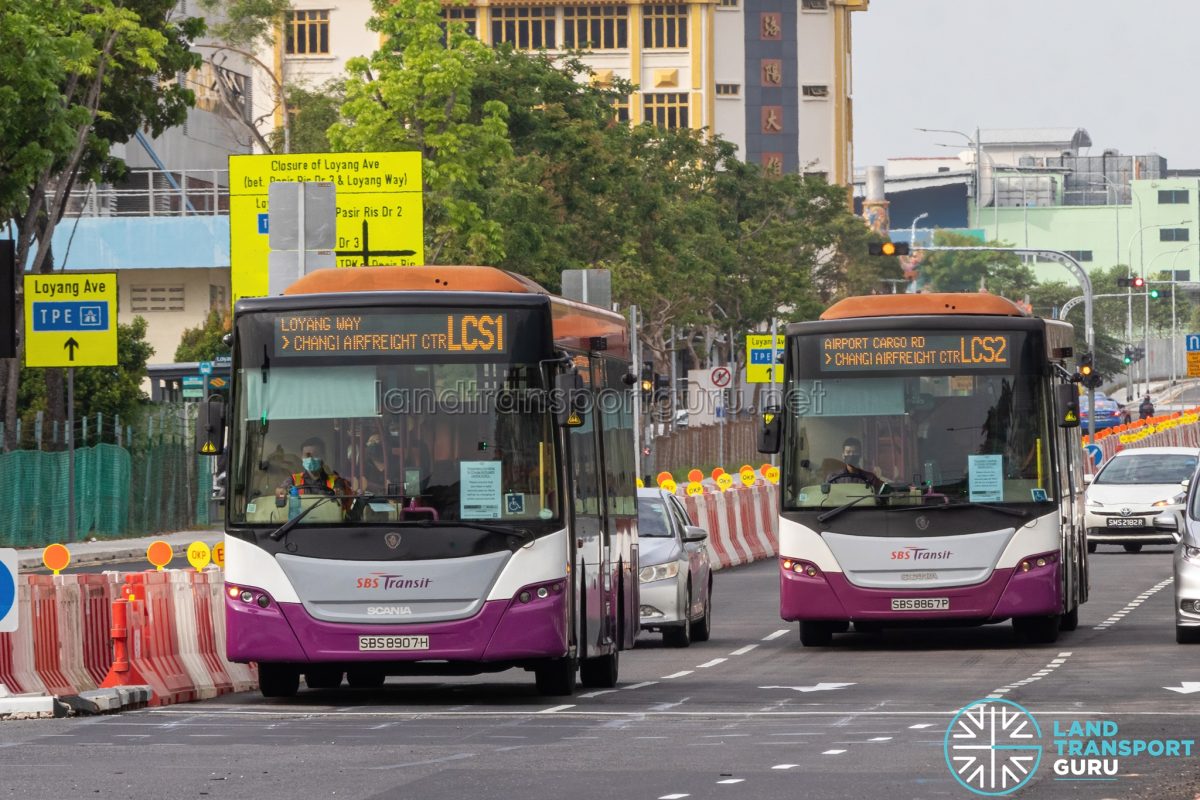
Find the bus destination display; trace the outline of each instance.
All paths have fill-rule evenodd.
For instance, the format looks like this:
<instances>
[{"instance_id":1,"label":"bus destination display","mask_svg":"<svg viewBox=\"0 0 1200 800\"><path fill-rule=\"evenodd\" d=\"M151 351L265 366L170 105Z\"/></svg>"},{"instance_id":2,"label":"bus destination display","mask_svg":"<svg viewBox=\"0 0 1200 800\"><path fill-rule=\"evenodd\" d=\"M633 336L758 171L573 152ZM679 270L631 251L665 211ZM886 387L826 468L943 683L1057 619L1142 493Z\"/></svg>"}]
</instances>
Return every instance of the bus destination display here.
<instances>
[{"instance_id":1,"label":"bus destination display","mask_svg":"<svg viewBox=\"0 0 1200 800\"><path fill-rule=\"evenodd\" d=\"M275 320L274 351L276 356L415 355L453 355L504 354L508 349L505 313L314 313L281 314Z\"/></svg>"},{"instance_id":2,"label":"bus destination display","mask_svg":"<svg viewBox=\"0 0 1200 800\"><path fill-rule=\"evenodd\" d=\"M990 333L914 334L823 335L820 341L820 370L828 372L875 370L968 369L1010 368L1012 364L1012 347L1009 335Z\"/></svg>"}]
</instances>

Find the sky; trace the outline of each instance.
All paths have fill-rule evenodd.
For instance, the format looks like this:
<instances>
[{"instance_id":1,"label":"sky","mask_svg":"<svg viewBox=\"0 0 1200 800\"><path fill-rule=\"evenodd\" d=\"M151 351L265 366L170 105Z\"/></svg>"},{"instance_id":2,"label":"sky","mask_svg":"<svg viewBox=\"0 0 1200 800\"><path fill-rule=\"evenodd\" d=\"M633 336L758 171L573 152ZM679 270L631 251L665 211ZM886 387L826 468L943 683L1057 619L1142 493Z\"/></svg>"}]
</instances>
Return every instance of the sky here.
<instances>
[{"instance_id":1,"label":"sky","mask_svg":"<svg viewBox=\"0 0 1200 800\"><path fill-rule=\"evenodd\" d=\"M1087 129L1094 146L1083 154L1098 155L1108 147L1130 155L1157 154L1166 158L1170 168L1200 168L1200 0L870 0L869 10L852 14L855 168L885 163L888 157L950 155L957 151L935 145L940 142L966 145L960 136L915 132L916 127L955 129L973 136L976 128L1070 127Z\"/></svg>"}]
</instances>

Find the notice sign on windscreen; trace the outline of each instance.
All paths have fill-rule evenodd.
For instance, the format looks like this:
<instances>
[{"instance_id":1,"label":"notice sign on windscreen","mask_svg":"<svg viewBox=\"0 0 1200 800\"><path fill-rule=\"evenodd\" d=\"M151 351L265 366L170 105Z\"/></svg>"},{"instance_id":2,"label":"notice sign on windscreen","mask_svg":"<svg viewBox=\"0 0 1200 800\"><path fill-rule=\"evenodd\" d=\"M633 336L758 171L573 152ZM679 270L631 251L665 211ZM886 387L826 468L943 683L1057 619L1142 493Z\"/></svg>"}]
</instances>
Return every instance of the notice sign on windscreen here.
<instances>
[{"instance_id":1,"label":"notice sign on windscreen","mask_svg":"<svg viewBox=\"0 0 1200 800\"><path fill-rule=\"evenodd\" d=\"M820 370L833 372L874 370L981 369L1011 368L1013 356L1010 335L992 333L948 334L879 334L863 335L825 335L820 338Z\"/></svg>"},{"instance_id":2,"label":"notice sign on windscreen","mask_svg":"<svg viewBox=\"0 0 1200 800\"><path fill-rule=\"evenodd\" d=\"M417 355L457 355L502 354L509 350L505 313L323 313L299 312L280 315L275 322L274 350L276 356Z\"/></svg>"}]
</instances>

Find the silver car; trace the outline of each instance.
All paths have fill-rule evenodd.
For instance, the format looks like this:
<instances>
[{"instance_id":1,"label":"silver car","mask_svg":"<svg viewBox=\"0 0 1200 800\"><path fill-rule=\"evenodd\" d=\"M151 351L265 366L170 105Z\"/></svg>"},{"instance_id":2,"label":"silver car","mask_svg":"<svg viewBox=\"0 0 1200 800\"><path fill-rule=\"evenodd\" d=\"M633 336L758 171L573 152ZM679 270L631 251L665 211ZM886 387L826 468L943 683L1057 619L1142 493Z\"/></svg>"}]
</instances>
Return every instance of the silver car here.
<instances>
[{"instance_id":1,"label":"silver car","mask_svg":"<svg viewBox=\"0 0 1200 800\"><path fill-rule=\"evenodd\" d=\"M684 648L694 641L708 641L711 631L711 600L712 580L706 530L693 525L683 504L673 495L656 488L638 489L639 576L641 629L662 632L665 644Z\"/></svg>"},{"instance_id":2,"label":"silver car","mask_svg":"<svg viewBox=\"0 0 1200 800\"><path fill-rule=\"evenodd\" d=\"M1186 509L1162 515L1154 519L1155 527L1178 538L1173 560L1175 602L1174 603L1176 641L1180 644L1200 643L1200 489L1197 485L1200 474L1191 481Z\"/></svg>"}]
</instances>

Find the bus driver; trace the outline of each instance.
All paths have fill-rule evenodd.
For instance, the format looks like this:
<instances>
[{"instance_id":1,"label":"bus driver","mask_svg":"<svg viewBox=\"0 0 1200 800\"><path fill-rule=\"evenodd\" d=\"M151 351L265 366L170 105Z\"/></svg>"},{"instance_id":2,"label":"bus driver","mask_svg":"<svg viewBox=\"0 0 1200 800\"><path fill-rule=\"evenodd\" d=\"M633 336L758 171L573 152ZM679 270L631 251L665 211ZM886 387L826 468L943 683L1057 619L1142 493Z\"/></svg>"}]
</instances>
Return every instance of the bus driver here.
<instances>
[{"instance_id":1,"label":"bus driver","mask_svg":"<svg viewBox=\"0 0 1200 800\"><path fill-rule=\"evenodd\" d=\"M862 444L860 440L854 437L848 437L843 441L842 462L844 467L841 471L828 475L825 483L849 483L854 482L866 484L877 492L884 483L873 471L868 470L862 466Z\"/></svg>"}]
</instances>

